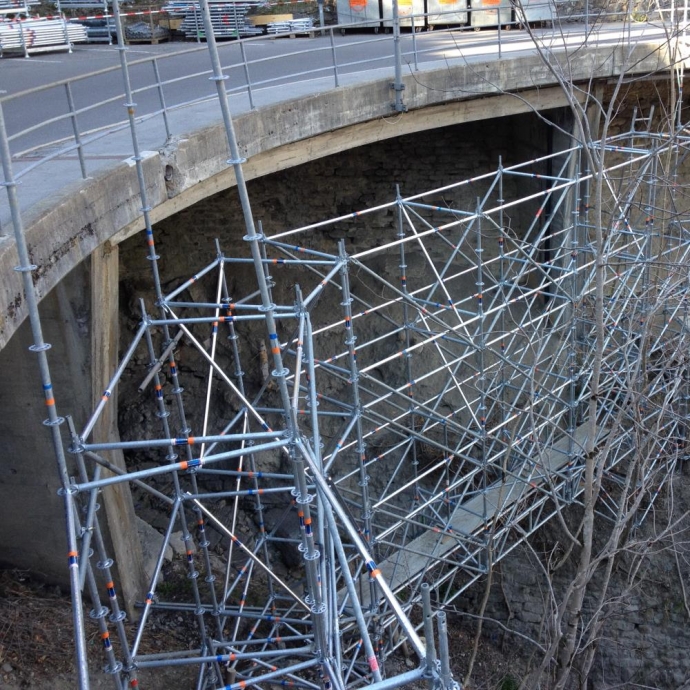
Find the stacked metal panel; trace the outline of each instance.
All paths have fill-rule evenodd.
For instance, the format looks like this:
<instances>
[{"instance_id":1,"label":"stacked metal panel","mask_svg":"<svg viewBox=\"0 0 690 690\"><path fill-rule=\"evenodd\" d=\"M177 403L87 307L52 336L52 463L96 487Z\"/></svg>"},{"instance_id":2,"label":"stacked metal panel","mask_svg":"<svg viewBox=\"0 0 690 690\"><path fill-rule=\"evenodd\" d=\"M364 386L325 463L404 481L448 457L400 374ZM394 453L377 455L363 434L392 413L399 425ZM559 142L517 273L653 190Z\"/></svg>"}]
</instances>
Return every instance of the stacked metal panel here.
<instances>
[{"instance_id":1,"label":"stacked metal panel","mask_svg":"<svg viewBox=\"0 0 690 690\"><path fill-rule=\"evenodd\" d=\"M143 21L139 21L125 27L125 36L127 40L142 41L151 41L168 39L170 34L169 30L158 25L152 27L150 23Z\"/></svg>"},{"instance_id":2,"label":"stacked metal panel","mask_svg":"<svg viewBox=\"0 0 690 690\"><path fill-rule=\"evenodd\" d=\"M288 33L292 34L307 33L313 28L313 20L310 18L301 18L280 22L272 22L267 25L267 32L271 34Z\"/></svg>"},{"instance_id":3,"label":"stacked metal panel","mask_svg":"<svg viewBox=\"0 0 690 690\"><path fill-rule=\"evenodd\" d=\"M67 9L88 8L99 9L104 12L108 11L108 6L104 2L96 0L61 0L59 5L61 10Z\"/></svg>"},{"instance_id":4,"label":"stacked metal panel","mask_svg":"<svg viewBox=\"0 0 690 690\"><path fill-rule=\"evenodd\" d=\"M521 2L515 4L516 20L524 24L528 23L548 21L553 21L556 15L555 0L521 0Z\"/></svg>"},{"instance_id":5,"label":"stacked metal panel","mask_svg":"<svg viewBox=\"0 0 690 690\"><path fill-rule=\"evenodd\" d=\"M510 0L471 0L471 26L478 28L488 26L496 26L511 23L512 7Z\"/></svg>"},{"instance_id":6,"label":"stacked metal panel","mask_svg":"<svg viewBox=\"0 0 690 690\"><path fill-rule=\"evenodd\" d=\"M260 2L251 0L247 2L230 2L224 1L208 3L215 38L230 38L243 36L260 35L262 31L261 27L256 27L247 22L246 15L253 9L259 6ZM189 38L204 37L204 27L203 20L198 4L187 5L184 14L184 18L180 30Z\"/></svg>"},{"instance_id":7,"label":"stacked metal panel","mask_svg":"<svg viewBox=\"0 0 690 690\"><path fill-rule=\"evenodd\" d=\"M61 9L94 8L98 8L104 11L104 13L112 13L110 9L112 5L112 0L58 0L53 0L53 3ZM133 0L120 0L119 5L124 5L133 2Z\"/></svg>"},{"instance_id":8,"label":"stacked metal panel","mask_svg":"<svg viewBox=\"0 0 690 690\"><path fill-rule=\"evenodd\" d=\"M337 0L337 20L339 24L360 24L364 27L371 27L377 31L381 23L381 10L379 4L379 0Z\"/></svg>"},{"instance_id":9,"label":"stacked metal panel","mask_svg":"<svg viewBox=\"0 0 690 690\"><path fill-rule=\"evenodd\" d=\"M25 49L29 52L38 52L51 49L59 49L73 43L86 42L87 36L84 27L67 22L61 19L42 19L37 20L18 22L0 22L0 52L23 50Z\"/></svg>"},{"instance_id":10,"label":"stacked metal panel","mask_svg":"<svg viewBox=\"0 0 690 690\"><path fill-rule=\"evenodd\" d=\"M0 0L0 12L4 13L19 12L26 9L29 6L40 4L40 0Z\"/></svg>"},{"instance_id":11,"label":"stacked metal panel","mask_svg":"<svg viewBox=\"0 0 690 690\"><path fill-rule=\"evenodd\" d=\"M417 31L421 30L425 24L425 19L424 15L425 11L424 4L424 0L398 0L398 11L401 27L413 27ZM393 0L382 0L382 8L383 26L389 28L393 26ZM411 16L414 15L414 20Z\"/></svg>"},{"instance_id":12,"label":"stacked metal panel","mask_svg":"<svg viewBox=\"0 0 690 690\"><path fill-rule=\"evenodd\" d=\"M188 2L185 0L173 0L166 3L161 9L162 12L167 13L169 17L183 18L186 12L191 9L193 3Z\"/></svg>"},{"instance_id":13,"label":"stacked metal panel","mask_svg":"<svg viewBox=\"0 0 690 690\"><path fill-rule=\"evenodd\" d=\"M116 36L116 24L113 18L82 20L72 19L70 21L84 26L87 36L88 43L106 42L110 43Z\"/></svg>"},{"instance_id":14,"label":"stacked metal panel","mask_svg":"<svg viewBox=\"0 0 690 690\"><path fill-rule=\"evenodd\" d=\"M468 19L467 3L466 0L427 0L427 12L428 10L427 22L429 26L444 25L463 25L467 23Z\"/></svg>"}]
</instances>

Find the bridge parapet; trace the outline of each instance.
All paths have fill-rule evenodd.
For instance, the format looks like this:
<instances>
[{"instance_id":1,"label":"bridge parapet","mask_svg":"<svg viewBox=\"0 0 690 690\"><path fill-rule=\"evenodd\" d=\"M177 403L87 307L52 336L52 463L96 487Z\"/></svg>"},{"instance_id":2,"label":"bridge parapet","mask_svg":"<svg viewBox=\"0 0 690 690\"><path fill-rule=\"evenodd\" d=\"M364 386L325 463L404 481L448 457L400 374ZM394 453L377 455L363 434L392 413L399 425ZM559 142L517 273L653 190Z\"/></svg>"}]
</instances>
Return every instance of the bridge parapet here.
<instances>
[{"instance_id":1,"label":"bridge parapet","mask_svg":"<svg viewBox=\"0 0 690 690\"><path fill-rule=\"evenodd\" d=\"M380 68L378 55L361 71L345 73L360 61L347 60L314 69L309 75L329 71L336 75L301 81L287 75L282 86L266 87L274 79L241 84L231 89L233 112L248 179L296 165L306 160L401 134L474 119L566 105L566 95L543 90L558 86L554 71L536 51L529 36L503 42L499 60L494 43L460 44L451 32L452 47L425 48L420 38L401 55L410 61L402 78L407 112L393 120L393 66ZM103 69L91 77L82 77L0 99L6 122L16 124L9 137L26 237L37 269L34 281L40 297L48 293L68 272L106 240L117 241L142 228L135 167L127 155L132 145L124 125L113 125L99 131L74 135L59 147L46 149L37 134L46 127L83 122L82 130L103 121L94 104L60 114L18 130L16 108L24 101L30 104L53 88L72 90L114 73ZM206 98L188 105L166 103L163 109L157 100L164 83L154 79L142 92L147 105L139 116L138 129L154 222L168 216L206 196L235 184L223 136L218 110ZM625 42L620 27L600 32L598 43L590 35L587 47L574 31L558 50L548 49L553 60L563 60L560 69L573 83L612 78L624 73L654 74L669 68L675 48L659 31L640 31L633 46ZM8 206L0 205L0 269L0 348L4 346L26 316L18 275L10 269L17 265ZM152 59L133 62L136 67L150 67ZM502 97L489 108L480 99ZM392 39L384 38L385 51L392 51ZM31 142L28 154L15 150ZM107 102L120 104L122 98L114 95ZM576 46L577 59L566 58ZM369 39L354 46L361 52ZM207 81L207 71L194 77ZM321 46L308 55L324 53ZM444 60L421 59L445 55Z\"/></svg>"}]
</instances>

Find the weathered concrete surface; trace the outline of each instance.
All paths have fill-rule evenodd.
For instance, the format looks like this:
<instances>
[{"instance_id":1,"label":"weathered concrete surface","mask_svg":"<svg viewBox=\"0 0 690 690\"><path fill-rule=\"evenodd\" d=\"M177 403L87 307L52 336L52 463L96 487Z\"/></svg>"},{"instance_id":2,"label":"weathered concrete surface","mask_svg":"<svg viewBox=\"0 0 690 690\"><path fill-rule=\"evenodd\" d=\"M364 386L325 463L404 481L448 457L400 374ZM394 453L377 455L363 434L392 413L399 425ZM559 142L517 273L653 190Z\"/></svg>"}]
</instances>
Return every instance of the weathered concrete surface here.
<instances>
[{"instance_id":1,"label":"weathered concrete surface","mask_svg":"<svg viewBox=\"0 0 690 690\"><path fill-rule=\"evenodd\" d=\"M111 374L116 369L119 362L119 248L106 242L91 254L91 307L90 311L91 331L91 390L94 409L108 386ZM137 619L135 601L143 596L150 580L150 572L145 568L139 543L130 538L136 530L134 506L130 486L114 485L101 492L116 564L128 564L126 568L119 569L119 578L127 612L131 619ZM94 436L114 443L120 440L117 419L118 401L118 388L114 389L94 428ZM125 460L122 451L110 453L109 460L122 470L126 470ZM105 476L111 475L106 471Z\"/></svg>"},{"instance_id":2,"label":"weathered concrete surface","mask_svg":"<svg viewBox=\"0 0 690 690\"><path fill-rule=\"evenodd\" d=\"M27 322L10 342L2 354L6 365L0 368L0 432L4 438L0 460L0 495L2 503L2 520L0 524L1 566L24 568L49 577L56 573L59 584L68 584L67 553L64 501L58 494L59 482L54 456L50 450L48 431L43 431L42 424L46 416L45 406L40 398L41 382L35 357L27 349L34 342ZM52 367L52 384L70 392L69 403L60 411L63 415L69 413L79 420L83 419L91 407L90 391L91 377L89 310L89 278L88 263L72 271L48 296L43 306L42 323L45 340L54 345L49 354L52 363L58 357L61 365ZM67 441L65 433L67 425L62 425L63 439Z\"/></svg>"},{"instance_id":3,"label":"weathered concrete surface","mask_svg":"<svg viewBox=\"0 0 690 690\"><path fill-rule=\"evenodd\" d=\"M304 160L397 135L418 118L418 129L437 127L469 117L491 117L540 106L534 90L558 84L558 73L570 82L583 83L585 92L590 80L611 78L623 73L655 74L668 68L667 52L661 44L639 43L631 48L616 46L579 50L577 57L562 65L547 65L539 55L530 54L483 62L446 64L442 67L405 76L404 100L410 112L401 116L390 113L391 91L389 79L346 87L268 107L237 117L235 127L241 151L247 157L246 172L247 179L288 167ZM46 295L65 275L106 240L123 237L141 227L139 198L135 167L126 161L70 189L58 199L48 199L25 215L24 222L32 262L36 264L35 283L40 297ZM227 147L221 125L194 132L158 152L147 153L144 168L153 221L164 218L210 194L235 184L227 163ZM0 241L0 348L4 347L26 315L19 276L12 269L17 263L14 241L7 237ZM492 107L466 109L465 102L488 96L503 96L502 114ZM529 90L525 97L504 95ZM440 116L437 122L433 116L437 108Z\"/></svg>"}]
</instances>

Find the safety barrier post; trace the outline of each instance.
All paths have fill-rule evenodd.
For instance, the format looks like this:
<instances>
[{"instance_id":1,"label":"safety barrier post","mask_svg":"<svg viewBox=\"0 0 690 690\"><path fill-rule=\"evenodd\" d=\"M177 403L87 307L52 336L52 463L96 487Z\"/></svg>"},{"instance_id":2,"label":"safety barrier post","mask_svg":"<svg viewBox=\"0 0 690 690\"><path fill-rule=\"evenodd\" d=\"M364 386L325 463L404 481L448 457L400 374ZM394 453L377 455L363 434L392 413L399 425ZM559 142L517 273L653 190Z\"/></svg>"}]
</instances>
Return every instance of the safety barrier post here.
<instances>
[{"instance_id":1,"label":"safety barrier post","mask_svg":"<svg viewBox=\"0 0 690 690\"><path fill-rule=\"evenodd\" d=\"M243 65L243 69L245 74L245 78L247 86L247 93L249 101L250 107L253 111L255 109L255 105L253 99L251 83L245 46L244 42L239 41Z\"/></svg>"},{"instance_id":2,"label":"safety barrier post","mask_svg":"<svg viewBox=\"0 0 690 690\"><path fill-rule=\"evenodd\" d=\"M156 81L156 85L159 97L166 133L166 142L170 140L172 136L169 124L166 101L165 101L162 83L161 81L157 57L152 60L153 69Z\"/></svg>"},{"instance_id":3,"label":"safety barrier post","mask_svg":"<svg viewBox=\"0 0 690 690\"><path fill-rule=\"evenodd\" d=\"M29 58L30 56L29 54L25 36L23 27L23 23L17 19L18 23L21 45L23 49L25 58Z\"/></svg>"},{"instance_id":4,"label":"safety barrier post","mask_svg":"<svg viewBox=\"0 0 690 690\"><path fill-rule=\"evenodd\" d=\"M337 65L336 49L334 37L333 28L330 26L329 31L331 50L333 62L334 82L336 89L339 85L339 81Z\"/></svg>"},{"instance_id":5,"label":"safety barrier post","mask_svg":"<svg viewBox=\"0 0 690 690\"><path fill-rule=\"evenodd\" d=\"M402 92L405 88L402 79L401 73L402 69L401 64L402 60L401 56L400 27L398 0L393 0L393 24L394 46L395 80L392 86L395 92L394 110L397 112L405 112L407 109L402 100Z\"/></svg>"}]
</instances>

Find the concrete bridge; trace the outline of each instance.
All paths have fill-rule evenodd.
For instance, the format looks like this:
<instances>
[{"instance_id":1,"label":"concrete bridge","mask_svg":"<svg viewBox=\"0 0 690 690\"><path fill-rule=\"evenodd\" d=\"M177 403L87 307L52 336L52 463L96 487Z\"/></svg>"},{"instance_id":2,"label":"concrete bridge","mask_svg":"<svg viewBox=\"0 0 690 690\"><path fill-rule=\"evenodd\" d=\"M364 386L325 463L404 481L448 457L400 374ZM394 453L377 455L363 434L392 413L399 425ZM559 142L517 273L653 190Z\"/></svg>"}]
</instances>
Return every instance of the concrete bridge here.
<instances>
[{"instance_id":1,"label":"concrete bridge","mask_svg":"<svg viewBox=\"0 0 690 690\"><path fill-rule=\"evenodd\" d=\"M665 80L685 49L678 36L667 37L663 29L642 26L621 31L616 26L603 28L586 42L577 27L567 34L543 32L538 36L539 51L527 35L512 36L497 50L496 44L452 39L452 45L435 44L416 66L411 59L396 89L393 69L376 67L338 75L337 88L327 76L300 82L287 79L278 87L233 95L234 123L249 180L353 148L407 134L478 120L566 107L575 99L586 108L609 80L638 75ZM84 409L105 389L106 373L117 363L118 244L143 229L136 165L127 156L132 143L127 129L112 127L85 149L82 161L89 176L79 180L78 148L57 156L53 147L42 165L34 167L47 150L44 142L34 143L28 152L16 151L11 163L19 179L20 212L34 270L34 284L40 298L49 296L48 321L65 298L57 289L74 270L88 266L91 312L89 352L74 344L73 323L52 327L53 347L64 354L65 376L82 379L82 398L76 406ZM5 551L7 562L56 575L64 568L62 504L55 494L57 481L47 476L43 441L26 429L28 416L40 420L33 394L22 392L30 369L18 360L21 350L31 342L28 332L19 329L27 314L20 276L13 269L18 263L8 208L0 206L0 223L5 236L0 239L0 342L6 364L0 369L0 429L6 439L4 460L0 463L0 495L9 517L0 528L0 544L10 545ZM157 223L236 183L228 161L225 133L215 103L206 101L178 108L166 105L167 131L159 115L137 125L152 222ZM131 499L125 489L105 500L114 548L120 562L138 559L126 537L134 531ZM141 580L134 566L121 575L130 606ZM113 414L100 419L102 437L118 435ZM29 504L33 520L30 545L22 536ZM12 108L25 95L0 100L4 109ZM404 108L394 109L396 93L402 93Z\"/></svg>"},{"instance_id":2,"label":"concrete bridge","mask_svg":"<svg viewBox=\"0 0 690 690\"><path fill-rule=\"evenodd\" d=\"M339 76L340 87L332 89L332 76L291 82L254 91L252 110L245 92L231 97L238 140L246 160L245 176L251 179L358 146L410 133L469 121L565 106L571 96L586 100L593 85L626 74L663 75L675 59L679 37L667 37L663 29L640 25L624 29L614 25L599 29L585 44L582 29L573 28L564 35L538 32L542 56L527 35L504 37L500 58L495 42L454 35L448 42L418 53L427 59L414 67L411 56L403 74L405 114L390 123L394 110L393 69L376 67L381 58L372 58L373 66ZM46 295L65 275L105 242L117 243L143 228L135 169L126 152L132 152L129 131L121 128L83 147L89 176L80 180L74 145L70 140L65 154L35 145L13 162L18 177L24 227L36 269L35 284L39 295ZM167 141L161 118L145 120L139 127L154 223L234 184L219 113L213 100L175 109L168 103L172 137ZM5 202L0 208L0 226L5 237L0 239L0 348L6 344L26 315L13 247L9 209ZM7 96L0 100L5 109L21 104L22 97ZM567 94L558 80L579 86ZM112 71L99 78L113 80L119 76ZM48 160L37 167L41 155L48 155ZM438 31L431 37L439 43Z\"/></svg>"}]
</instances>

